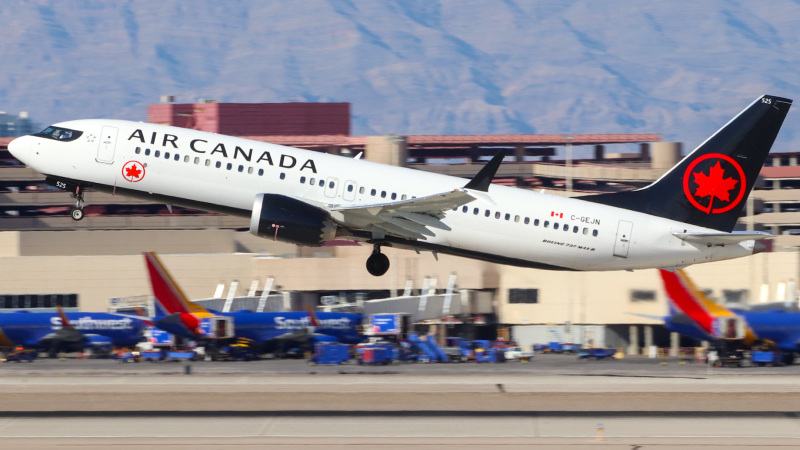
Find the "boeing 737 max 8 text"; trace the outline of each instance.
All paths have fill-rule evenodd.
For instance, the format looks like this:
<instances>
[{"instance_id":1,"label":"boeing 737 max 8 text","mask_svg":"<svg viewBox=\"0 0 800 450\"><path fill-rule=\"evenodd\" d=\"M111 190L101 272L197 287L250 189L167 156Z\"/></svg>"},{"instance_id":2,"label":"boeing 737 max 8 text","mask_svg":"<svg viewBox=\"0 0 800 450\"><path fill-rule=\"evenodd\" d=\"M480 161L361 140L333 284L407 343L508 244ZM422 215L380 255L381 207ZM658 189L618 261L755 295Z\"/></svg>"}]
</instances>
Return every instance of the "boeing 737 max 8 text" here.
<instances>
[{"instance_id":1,"label":"boeing 737 max 8 text","mask_svg":"<svg viewBox=\"0 0 800 450\"><path fill-rule=\"evenodd\" d=\"M684 267L691 264L736 258L760 252L763 233L740 233L732 231L791 104L791 100L763 95L651 185L634 191L570 198L490 184L504 156L498 154L469 182L459 178L183 128L116 120L77 120L53 124L38 134L21 137L8 144L13 156L45 175L50 183L77 196L73 219L82 219L85 190L107 191L175 205L250 218L250 232L259 236L313 247L334 239L348 239L374 244L366 267L372 275L383 275L390 266L380 247L387 246L445 253L518 266L560 270L613 270Z\"/></svg>"}]
</instances>

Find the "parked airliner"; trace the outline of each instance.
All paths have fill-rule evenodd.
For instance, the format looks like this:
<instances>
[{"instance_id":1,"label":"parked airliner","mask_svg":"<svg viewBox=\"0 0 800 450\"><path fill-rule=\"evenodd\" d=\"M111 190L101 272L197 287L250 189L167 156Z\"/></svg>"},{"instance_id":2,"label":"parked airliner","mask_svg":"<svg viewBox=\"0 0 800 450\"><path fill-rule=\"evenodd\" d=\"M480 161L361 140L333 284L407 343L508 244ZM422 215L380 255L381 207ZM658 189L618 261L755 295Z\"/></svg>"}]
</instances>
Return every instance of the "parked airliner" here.
<instances>
[{"instance_id":1,"label":"parked airliner","mask_svg":"<svg viewBox=\"0 0 800 450\"><path fill-rule=\"evenodd\" d=\"M747 256L763 250L763 245L755 240L770 236L764 233L732 231L791 104L791 100L767 95L760 97L655 182L639 190L571 198L490 184L504 156L498 153L470 182L453 177L195 130L145 123L116 120L77 120L53 124L37 134L17 138L8 145L13 156L45 175L47 181L77 197L72 219L82 219L85 190L96 190L181 206L250 218L250 232L258 236L314 247L334 239L349 239L374 245L366 267L372 275L381 276L389 269L389 260L380 250L385 246L445 253L518 266L560 270L627 270L651 268L675 269L693 264Z\"/></svg>"}]
</instances>

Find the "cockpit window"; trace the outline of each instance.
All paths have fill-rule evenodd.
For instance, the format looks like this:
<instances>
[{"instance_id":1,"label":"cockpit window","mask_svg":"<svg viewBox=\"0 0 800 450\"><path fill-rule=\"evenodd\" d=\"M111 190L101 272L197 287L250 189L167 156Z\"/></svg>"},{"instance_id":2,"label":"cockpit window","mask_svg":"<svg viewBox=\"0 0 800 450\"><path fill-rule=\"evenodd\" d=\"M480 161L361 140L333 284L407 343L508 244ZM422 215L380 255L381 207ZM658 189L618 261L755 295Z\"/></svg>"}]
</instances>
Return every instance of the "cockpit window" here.
<instances>
[{"instance_id":1,"label":"cockpit window","mask_svg":"<svg viewBox=\"0 0 800 450\"><path fill-rule=\"evenodd\" d=\"M55 140L64 141L72 141L76 139L82 135L83 131L72 130L70 129L50 126L38 133L34 135L36 136Z\"/></svg>"}]
</instances>

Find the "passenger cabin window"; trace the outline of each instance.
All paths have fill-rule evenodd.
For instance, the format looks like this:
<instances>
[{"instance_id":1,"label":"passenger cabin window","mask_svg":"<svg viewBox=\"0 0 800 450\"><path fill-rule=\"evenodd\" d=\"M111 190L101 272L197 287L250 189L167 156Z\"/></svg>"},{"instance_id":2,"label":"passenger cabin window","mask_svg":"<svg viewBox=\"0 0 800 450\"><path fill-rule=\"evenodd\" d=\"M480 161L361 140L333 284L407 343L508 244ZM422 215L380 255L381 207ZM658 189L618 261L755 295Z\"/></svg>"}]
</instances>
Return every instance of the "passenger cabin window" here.
<instances>
[{"instance_id":1,"label":"passenger cabin window","mask_svg":"<svg viewBox=\"0 0 800 450\"><path fill-rule=\"evenodd\" d=\"M63 128L50 126L35 135L35 136L50 139L62 141L74 141L84 133L80 131Z\"/></svg>"}]
</instances>

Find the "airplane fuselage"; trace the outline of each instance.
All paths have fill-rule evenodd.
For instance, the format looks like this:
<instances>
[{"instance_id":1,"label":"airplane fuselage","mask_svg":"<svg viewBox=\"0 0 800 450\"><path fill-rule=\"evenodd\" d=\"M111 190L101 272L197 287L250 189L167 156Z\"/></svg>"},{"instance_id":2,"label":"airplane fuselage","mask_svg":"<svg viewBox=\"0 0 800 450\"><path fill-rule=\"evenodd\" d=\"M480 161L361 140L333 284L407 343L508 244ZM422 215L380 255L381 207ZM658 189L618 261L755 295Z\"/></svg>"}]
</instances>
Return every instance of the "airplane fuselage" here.
<instances>
[{"instance_id":1,"label":"airplane fuselage","mask_svg":"<svg viewBox=\"0 0 800 450\"><path fill-rule=\"evenodd\" d=\"M336 207L387 203L458 189L464 185L464 179L200 131L153 124L115 120L82 120L59 123L55 126L82 132L79 138L67 141L27 135L14 141L13 152L22 162L50 177L57 186L72 191L76 185L181 206L250 217L258 193L280 194L326 210ZM480 197L458 208L447 210L442 221L450 230L438 229L424 240L385 235L380 238L389 245L441 252L512 265L567 270L610 270L678 267L745 256L754 252L754 240L711 246L685 242L672 233L701 233L713 230L639 212L582 200L492 184L486 198ZM340 229L337 234L364 241L376 238L357 224L345 222L342 215L334 210L330 215Z\"/></svg>"},{"instance_id":2,"label":"airplane fuselage","mask_svg":"<svg viewBox=\"0 0 800 450\"><path fill-rule=\"evenodd\" d=\"M42 339L64 328L62 320L57 313L26 312L0 313L0 346L13 346L38 347ZM87 336L97 335L106 337L110 340L113 346L132 346L141 340L145 325L142 321L107 313L65 313L71 326L81 333Z\"/></svg>"}]
</instances>

